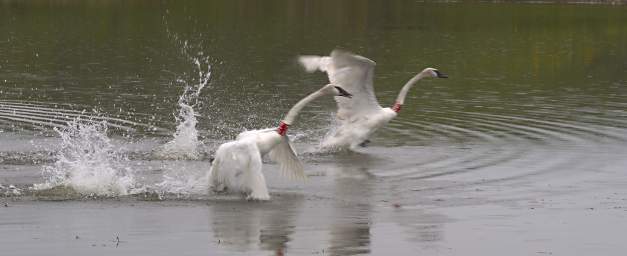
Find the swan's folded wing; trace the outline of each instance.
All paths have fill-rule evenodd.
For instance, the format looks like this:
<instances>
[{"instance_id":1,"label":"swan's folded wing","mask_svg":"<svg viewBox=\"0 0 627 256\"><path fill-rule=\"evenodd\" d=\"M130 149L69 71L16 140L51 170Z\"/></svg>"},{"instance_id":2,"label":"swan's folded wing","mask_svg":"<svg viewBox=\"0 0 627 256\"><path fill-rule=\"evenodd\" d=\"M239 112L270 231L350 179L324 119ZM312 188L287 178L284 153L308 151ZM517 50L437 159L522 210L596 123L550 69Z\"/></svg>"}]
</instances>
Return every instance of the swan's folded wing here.
<instances>
[{"instance_id":1,"label":"swan's folded wing","mask_svg":"<svg viewBox=\"0 0 627 256\"><path fill-rule=\"evenodd\" d=\"M362 56L339 50L334 50L331 54L331 64L333 72L327 72L330 82L338 85L353 95L353 98L335 97L338 107L338 117L342 119L352 119L357 116L366 115L374 111L379 111L381 108L377 101L373 87L373 78L375 62Z\"/></svg>"},{"instance_id":2,"label":"swan's folded wing","mask_svg":"<svg viewBox=\"0 0 627 256\"><path fill-rule=\"evenodd\" d=\"M291 144L287 136L282 136L282 141L269 152L269 157L275 162L279 163L280 169L282 174L287 177L293 179L305 179L304 169L302 164L298 158L296 153Z\"/></svg>"}]
</instances>

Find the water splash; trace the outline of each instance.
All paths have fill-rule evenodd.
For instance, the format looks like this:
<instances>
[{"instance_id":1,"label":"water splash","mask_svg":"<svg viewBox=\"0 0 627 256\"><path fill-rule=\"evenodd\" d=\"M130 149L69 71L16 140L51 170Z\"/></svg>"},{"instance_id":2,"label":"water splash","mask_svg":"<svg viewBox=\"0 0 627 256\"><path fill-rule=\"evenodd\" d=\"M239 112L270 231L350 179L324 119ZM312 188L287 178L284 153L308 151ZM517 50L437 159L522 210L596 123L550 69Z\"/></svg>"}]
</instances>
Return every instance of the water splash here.
<instances>
[{"instance_id":1,"label":"water splash","mask_svg":"<svg viewBox=\"0 0 627 256\"><path fill-rule=\"evenodd\" d=\"M158 157L166 159L198 159L199 155L197 148L200 144L198 137L198 132L196 128L197 121L196 117L197 115L194 110L193 106L188 105L183 99L183 95L179 100L179 113L175 118L178 124L172 140L168 142L159 149L158 149L156 153Z\"/></svg>"},{"instance_id":2,"label":"water splash","mask_svg":"<svg viewBox=\"0 0 627 256\"><path fill-rule=\"evenodd\" d=\"M3 186L1 183L0 186L0 195L4 196L5 197L18 196L22 195L22 190L14 185L12 184L11 184L7 186Z\"/></svg>"},{"instance_id":3,"label":"water splash","mask_svg":"<svg viewBox=\"0 0 627 256\"><path fill-rule=\"evenodd\" d=\"M154 190L159 193L162 198L168 197L165 194L175 195L178 197L185 197L196 196L205 194L208 190L208 176L204 173L199 174L187 173L183 174L175 173L171 175L164 175L164 178L162 182L155 184Z\"/></svg>"},{"instance_id":4,"label":"water splash","mask_svg":"<svg viewBox=\"0 0 627 256\"><path fill-rule=\"evenodd\" d=\"M124 164L124 158L113 146L107 135L107 121L96 121L75 119L69 122L67 127L54 129L61 137L62 141L55 157L56 161L52 165L44 166L43 173L45 183L33 186L37 190L48 189L61 186L68 187L81 194L86 195L113 196L133 194L137 190L131 169Z\"/></svg>"},{"instance_id":5,"label":"water splash","mask_svg":"<svg viewBox=\"0 0 627 256\"><path fill-rule=\"evenodd\" d=\"M187 41L184 41L181 53L193 62L197 71L197 77L188 81L182 78L176 79L176 83L181 85L185 88L178 101L179 111L175 118L178 124L172 139L155 152L158 157L166 159L190 159L194 160L199 158L198 148L201 144L198 138L198 132L196 128L198 115L194 109L200 106L199 96L203 88L207 85L210 80L211 72L211 66L209 63L209 57L204 55L202 51L198 52L193 58L189 52L190 47ZM178 42L178 37L173 38Z\"/></svg>"}]
</instances>

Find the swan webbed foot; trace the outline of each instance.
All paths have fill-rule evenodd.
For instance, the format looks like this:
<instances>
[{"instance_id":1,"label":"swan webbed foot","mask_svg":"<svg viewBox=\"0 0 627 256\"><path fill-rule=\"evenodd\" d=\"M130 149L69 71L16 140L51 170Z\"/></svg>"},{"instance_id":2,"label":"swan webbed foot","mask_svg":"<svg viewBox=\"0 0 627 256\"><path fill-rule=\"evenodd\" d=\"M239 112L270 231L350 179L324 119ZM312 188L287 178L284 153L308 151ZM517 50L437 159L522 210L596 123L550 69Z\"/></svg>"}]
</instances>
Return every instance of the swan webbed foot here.
<instances>
[{"instance_id":1,"label":"swan webbed foot","mask_svg":"<svg viewBox=\"0 0 627 256\"><path fill-rule=\"evenodd\" d=\"M361 147L367 147L367 146L371 141L367 139L368 140L365 140L359 144L357 144Z\"/></svg>"}]
</instances>

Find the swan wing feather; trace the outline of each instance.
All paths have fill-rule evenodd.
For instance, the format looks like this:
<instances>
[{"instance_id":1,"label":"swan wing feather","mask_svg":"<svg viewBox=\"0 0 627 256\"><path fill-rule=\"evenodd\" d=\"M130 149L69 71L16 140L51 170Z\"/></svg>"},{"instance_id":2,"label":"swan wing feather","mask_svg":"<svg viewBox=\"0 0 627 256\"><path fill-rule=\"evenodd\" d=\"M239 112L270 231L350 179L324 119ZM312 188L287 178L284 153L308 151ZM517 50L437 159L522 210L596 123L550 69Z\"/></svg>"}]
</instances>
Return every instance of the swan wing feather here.
<instances>
[{"instance_id":1,"label":"swan wing feather","mask_svg":"<svg viewBox=\"0 0 627 256\"><path fill-rule=\"evenodd\" d=\"M303 56L299 56L298 60L303 67L304 67L307 72L312 73L318 70L325 72L329 69L331 61L331 58L327 56L305 55L301 55Z\"/></svg>"},{"instance_id":2,"label":"swan wing feather","mask_svg":"<svg viewBox=\"0 0 627 256\"><path fill-rule=\"evenodd\" d=\"M330 83L338 85L353 95L353 98L335 97L338 107L338 118L341 120L352 120L359 116L368 115L373 112L381 110L375 95L373 85L373 78L375 62L367 58L344 51L335 49L330 56L321 57L319 56L302 56L298 59L308 72L312 72L318 70L326 72Z\"/></svg>"},{"instance_id":3,"label":"swan wing feather","mask_svg":"<svg viewBox=\"0 0 627 256\"><path fill-rule=\"evenodd\" d=\"M375 111L379 111L381 108L374 93L373 82L374 68L376 64L375 62L362 56L357 55L341 50L334 50L331 54L331 72L327 71L330 82L339 85L353 95L353 98L335 97L338 107L338 117L342 120L350 120L358 116L367 115Z\"/></svg>"},{"instance_id":4,"label":"swan wing feather","mask_svg":"<svg viewBox=\"0 0 627 256\"><path fill-rule=\"evenodd\" d=\"M291 179L302 180L306 179L303 166L290 142L289 138L286 136L282 136L282 141L269 152L269 156L271 159L279 164L282 175Z\"/></svg>"}]
</instances>

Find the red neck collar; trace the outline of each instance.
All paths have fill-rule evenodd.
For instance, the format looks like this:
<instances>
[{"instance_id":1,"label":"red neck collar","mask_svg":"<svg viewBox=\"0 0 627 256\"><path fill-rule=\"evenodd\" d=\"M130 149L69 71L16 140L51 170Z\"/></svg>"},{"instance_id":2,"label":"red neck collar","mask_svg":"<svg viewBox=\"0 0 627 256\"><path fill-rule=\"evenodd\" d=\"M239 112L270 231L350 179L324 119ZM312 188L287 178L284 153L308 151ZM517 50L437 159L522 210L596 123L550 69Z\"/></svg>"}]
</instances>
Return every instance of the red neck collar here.
<instances>
[{"instance_id":1,"label":"red neck collar","mask_svg":"<svg viewBox=\"0 0 627 256\"><path fill-rule=\"evenodd\" d=\"M282 136L284 136L286 133L288 129L288 127L289 125L285 123L282 121L281 121L278 128L277 129L277 133Z\"/></svg>"},{"instance_id":2,"label":"red neck collar","mask_svg":"<svg viewBox=\"0 0 627 256\"><path fill-rule=\"evenodd\" d=\"M397 102L395 102L395 103L391 109L395 112L397 113L400 112L402 105L401 103Z\"/></svg>"}]
</instances>

